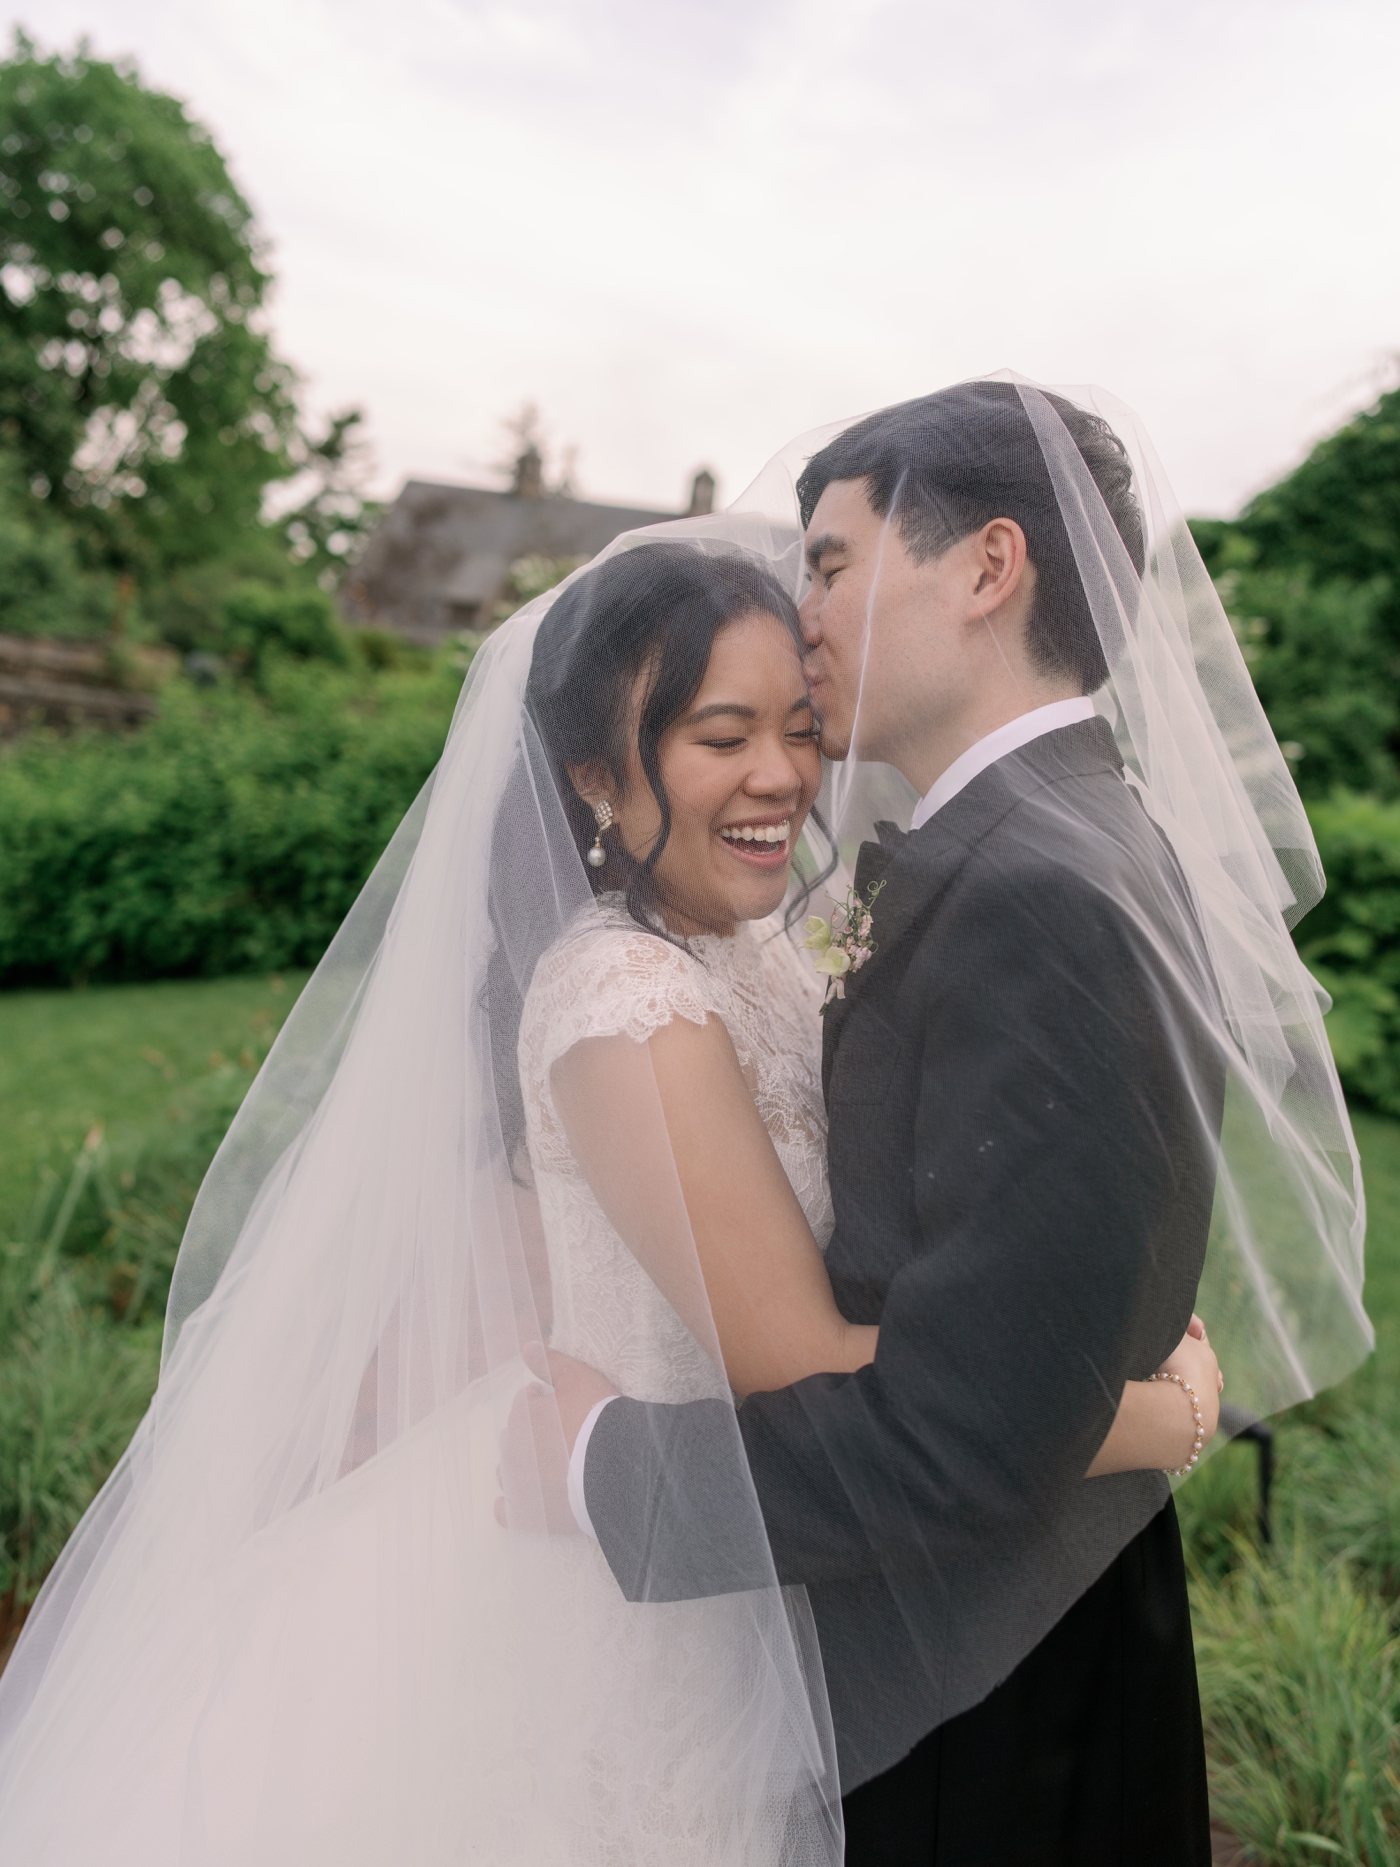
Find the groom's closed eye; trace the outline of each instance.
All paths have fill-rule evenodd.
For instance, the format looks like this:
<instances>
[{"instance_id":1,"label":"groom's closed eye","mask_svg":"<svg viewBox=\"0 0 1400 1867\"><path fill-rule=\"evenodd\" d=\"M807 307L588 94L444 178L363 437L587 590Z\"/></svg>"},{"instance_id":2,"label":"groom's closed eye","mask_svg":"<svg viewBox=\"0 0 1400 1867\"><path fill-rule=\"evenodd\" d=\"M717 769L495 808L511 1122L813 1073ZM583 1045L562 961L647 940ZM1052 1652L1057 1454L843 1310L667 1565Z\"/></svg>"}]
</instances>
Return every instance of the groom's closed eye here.
<instances>
[{"instance_id":1,"label":"groom's closed eye","mask_svg":"<svg viewBox=\"0 0 1400 1867\"><path fill-rule=\"evenodd\" d=\"M833 534L827 533L818 537L807 546L805 553L807 565L813 577L829 585L832 578L842 569L846 568L845 560L850 553L847 541Z\"/></svg>"}]
</instances>

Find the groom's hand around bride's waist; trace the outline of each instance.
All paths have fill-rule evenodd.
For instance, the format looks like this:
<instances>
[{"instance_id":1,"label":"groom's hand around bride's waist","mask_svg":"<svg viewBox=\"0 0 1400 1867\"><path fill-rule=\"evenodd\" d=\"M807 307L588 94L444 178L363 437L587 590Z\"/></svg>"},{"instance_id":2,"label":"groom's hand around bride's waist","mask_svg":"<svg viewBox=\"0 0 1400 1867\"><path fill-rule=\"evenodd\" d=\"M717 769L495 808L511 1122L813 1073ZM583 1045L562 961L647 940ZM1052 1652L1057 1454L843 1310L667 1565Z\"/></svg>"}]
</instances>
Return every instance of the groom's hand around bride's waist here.
<instances>
[{"instance_id":1,"label":"groom's hand around bride's waist","mask_svg":"<svg viewBox=\"0 0 1400 1867\"><path fill-rule=\"evenodd\" d=\"M527 1384L515 1397L502 1435L498 1476L502 1493L495 1505L496 1520L510 1529L578 1534L580 1529L568 1495L569 1461L579 1432L594 1407L618 1394L612 1382L589 1366L555 1350L533 1343L523 1352L527 1364L540 1379Z\"/></svg>"}]
</instances>

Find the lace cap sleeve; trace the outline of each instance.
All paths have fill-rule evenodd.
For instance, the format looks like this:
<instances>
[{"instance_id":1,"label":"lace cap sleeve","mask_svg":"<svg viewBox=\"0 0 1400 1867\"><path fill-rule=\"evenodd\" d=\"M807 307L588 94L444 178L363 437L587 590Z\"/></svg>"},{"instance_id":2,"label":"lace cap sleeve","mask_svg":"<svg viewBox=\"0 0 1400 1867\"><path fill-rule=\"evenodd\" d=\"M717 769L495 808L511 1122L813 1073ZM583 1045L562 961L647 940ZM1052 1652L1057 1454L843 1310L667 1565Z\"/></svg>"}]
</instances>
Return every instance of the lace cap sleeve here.
<instances>
[{"instance_id":1,"label":"lace cap sleeve","mask_svg":"<svg viewBox=\"0 0 1400 1867\"><path fill-rule=\"evenodd\" d=\"M721 1011L717 993L702 963L689 952L637 926L629 917L606 916L604 925L591 924L563 937L540 960L526 998L521 1024L519 1053L522 1081L543 1086L554 1063L582 1039L623 1034L639 1044L678 1017L700 1024Z\"/></svg>"}]
</instances>

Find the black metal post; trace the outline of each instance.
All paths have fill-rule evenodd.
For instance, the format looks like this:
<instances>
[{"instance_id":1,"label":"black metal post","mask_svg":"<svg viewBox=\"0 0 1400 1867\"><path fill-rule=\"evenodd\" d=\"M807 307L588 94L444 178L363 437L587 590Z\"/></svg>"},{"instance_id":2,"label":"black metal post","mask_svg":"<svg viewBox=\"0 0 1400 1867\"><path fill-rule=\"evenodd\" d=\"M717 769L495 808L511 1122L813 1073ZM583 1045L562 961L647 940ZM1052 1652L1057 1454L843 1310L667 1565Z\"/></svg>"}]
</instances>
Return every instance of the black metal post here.
<instances>
[{"instance_id":1,"label":"black metal post","mask_svg":"<svg viewBox=\"0 0 1400 1867\"><path fill-rule=\"evenodd\" d=\"M1272 1540L1271 1495L1274 1459L1274 1435L1270 1426L1239 1408L1222 1405L1220 1412L1220 1429L1232 1440L1250 1440L1257 1446L1259 1489L1258 1522L1259 1538L1262 1545L1268 1546Z\"/></svg>"}]
</instances>

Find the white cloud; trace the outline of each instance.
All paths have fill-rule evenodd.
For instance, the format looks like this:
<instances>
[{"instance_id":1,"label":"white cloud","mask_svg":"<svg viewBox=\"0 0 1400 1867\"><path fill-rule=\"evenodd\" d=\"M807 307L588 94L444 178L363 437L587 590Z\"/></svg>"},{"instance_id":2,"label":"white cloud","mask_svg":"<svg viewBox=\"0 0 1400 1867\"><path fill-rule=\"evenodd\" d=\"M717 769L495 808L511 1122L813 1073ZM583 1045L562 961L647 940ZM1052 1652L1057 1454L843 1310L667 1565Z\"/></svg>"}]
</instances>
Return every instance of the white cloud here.
<instances>
[{"instance_id":1,"label":"white cloud","mask_svg":"<svg viewBox=\"0 0 1400 1867\"><path fill-rule=\"evenodd\" d=\"M182 94L212 126L276 245L278 337L323 406L366 404L386 487L409 472L469 478L500 453L499 418L528 398L539 402L560 442L577 442L582 486L599 495L676 502L690 468L708 459L732 494L793 431L1006 363L1047 381L1100 381L1139 409L1189 507L1227 510L1360 399L1400 333L1400 251L1389 231L1400 124L1386 91L1400 48L1400 14L1385 0L1186 0L1008 0L996 10L915 0L401 0L390 10L373 0L47 0L45 41L66 46L87 30L100 53L134 52L148 79Z\"/></svg>"}]
</instances>

